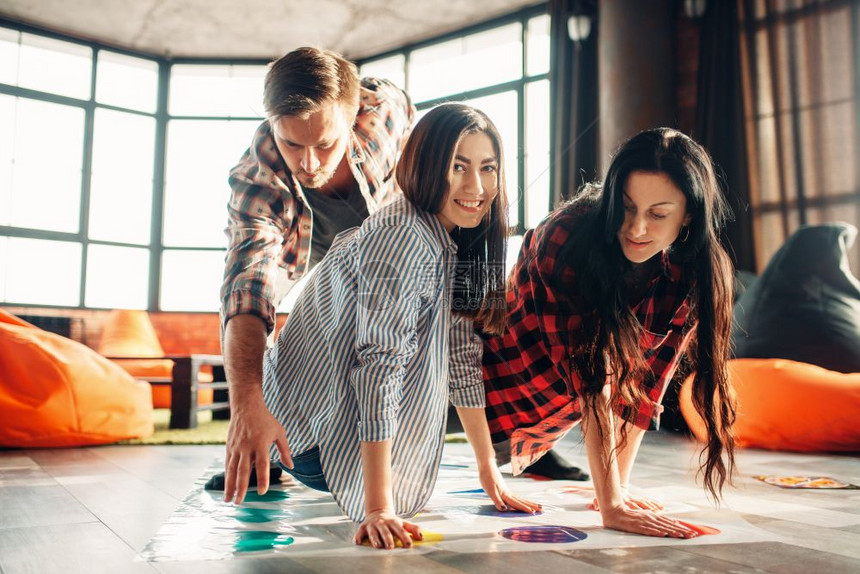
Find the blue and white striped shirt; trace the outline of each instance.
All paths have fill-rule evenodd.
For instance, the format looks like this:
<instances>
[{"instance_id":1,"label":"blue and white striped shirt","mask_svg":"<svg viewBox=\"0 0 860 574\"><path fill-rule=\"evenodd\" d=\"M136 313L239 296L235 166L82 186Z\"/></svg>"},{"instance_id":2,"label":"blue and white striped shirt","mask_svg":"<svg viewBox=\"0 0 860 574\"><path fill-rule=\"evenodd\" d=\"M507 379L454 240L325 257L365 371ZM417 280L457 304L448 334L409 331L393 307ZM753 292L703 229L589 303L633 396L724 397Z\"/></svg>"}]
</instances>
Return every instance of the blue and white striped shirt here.
<instances>
[{"instance_id":1,"label":"blue and white striped shirt","mask_svg":"<svg viewBox=\"0 0 860 574\"><path fill-rule=\"evenodd\" d=\"M432 493L444 441L447 398L456 406L483 407L485 403L481 369L482 346L470 320L451 314L450 297L456 259L456 245L436 216L419 210L403 198L371 215L360 227L340 233L305 287L273 347L267 351L264 363L264 395L269 410L284 425L291 452L298 454L319 445L322 466L328 486L341 509L356 523L364 519L365 511L360 442L392 440L392 481L396 514L409 517L421 510Z\"/></svg>"}]
</instances>

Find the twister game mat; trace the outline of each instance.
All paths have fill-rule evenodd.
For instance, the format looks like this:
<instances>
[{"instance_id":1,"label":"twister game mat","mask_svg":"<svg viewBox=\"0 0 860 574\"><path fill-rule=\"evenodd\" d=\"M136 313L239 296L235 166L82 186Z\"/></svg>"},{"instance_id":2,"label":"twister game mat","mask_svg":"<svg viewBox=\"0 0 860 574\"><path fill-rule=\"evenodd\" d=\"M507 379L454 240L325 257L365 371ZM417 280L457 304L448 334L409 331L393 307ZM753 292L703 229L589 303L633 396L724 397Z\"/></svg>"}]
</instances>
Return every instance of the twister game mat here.
<instances>
[{"instance_id":1,"label":"twister game mat","mask_svg":"<svg viewBox=\"0 0 860 574\"><path fill-rule=\"evenodd\" d=\"M667 514L702 529L702 535L689 540L645 537L602 528L599 512L587 508L594 498L590 483L505 477L510 489L543 504L543 511L536 515L497 510L480 486L476 466L468 444L446 444L436 488L425 509L412 520L421 526L425 538L410 549L380 550L353 544L354 526L340 511L329 494L312 490L288 478L261 496L252 489L241 506L223 503L221 493L202 489L208 477L224 468L220 459L196 482L190 493L139 554L138 559L148 561L217 560L276 555L301 556L379 556L379 552L422 554L439 550L464 553L510 552L738 543L774 540L775 535L753 526L729 509L714 511L699 487L643 489L634 493L663 502Z\"/></svg>"}]
</instances>

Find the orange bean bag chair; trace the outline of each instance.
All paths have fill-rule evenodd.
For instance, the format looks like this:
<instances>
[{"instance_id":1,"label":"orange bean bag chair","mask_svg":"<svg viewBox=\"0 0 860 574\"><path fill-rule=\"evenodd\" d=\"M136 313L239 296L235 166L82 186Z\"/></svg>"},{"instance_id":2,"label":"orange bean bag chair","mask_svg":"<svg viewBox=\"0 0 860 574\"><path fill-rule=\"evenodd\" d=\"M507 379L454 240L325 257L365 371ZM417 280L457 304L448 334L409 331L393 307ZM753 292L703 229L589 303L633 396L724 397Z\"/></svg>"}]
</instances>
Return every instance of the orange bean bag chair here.
<instances>
[{"instance_id":1,"label":"orange bean bag chair","mask_svg":"<svg viewBox=\"0 0 860 574\"><path fill-rule=\"evenodd\" d=\"M112 310L103 326L98 352L107 357L135 357L115 361L119 366L138 379L165 382L171 381L174 361L162 358L165 354L147 312L140 310ZM170 408L172 391L169 384L151 384L152 402L154 408ZM199 389L198 394L198 404L211 404L213 400L213 389ZM213 376L211 372L200 372L200 382L212 382Z\"/></svg>"},{"instance_id":2,"label":"orange bean bag chair","mask_svg":"<svg viewBox=\"0 0 860 574\"><path fill-rule=\"evenodd\" d=\"M58 335L41 330L0 309L0 421L0 447L63 447L105 444L129 438L147 437L153 433L152 408L149 384L136 381L132 376L88 347Z\"/></svg>"},{"instance_id":3,"label":"orange bean bag chair","mask_svg":"<svg viewBox=\"0 0 860 574\"><path fill-rule=\"evenodd\" d=\"M801 452L860 452L860 373L840 373L809 364L782 359L734 359L728 363L732 386L737 396L738 410L735 431L738 446ZM697 440L704 441L706 437L705 425L692 406L692 374L682 385L679 397L680 410Z\"/></svg>"}]
</instances>

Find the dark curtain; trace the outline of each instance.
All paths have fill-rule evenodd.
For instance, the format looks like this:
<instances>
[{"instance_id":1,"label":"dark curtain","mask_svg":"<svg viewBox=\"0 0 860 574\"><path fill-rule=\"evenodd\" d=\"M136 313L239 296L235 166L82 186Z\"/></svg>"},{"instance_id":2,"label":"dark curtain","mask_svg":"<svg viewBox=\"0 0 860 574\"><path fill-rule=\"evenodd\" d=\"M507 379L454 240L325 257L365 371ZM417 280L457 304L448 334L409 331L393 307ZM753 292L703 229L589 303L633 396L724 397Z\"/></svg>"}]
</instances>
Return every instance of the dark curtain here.
<instances>
[{"instance_id":1,"label":"dark curtain","mask_svg":"<svg viewBox=\"0 0 860 574\"><path fill-rule=\"evenodd\" d=\"M553 148L551 183L552 202L554 207L572 195L583 182L598 179L598 131L597 24L597 4L595 0L550 0L549 9L551 20L551 94L552 140ZM591 28L589 36L583 41L575 42L569 38L567 20L573 14L588 14L591 18Z\"/></svg>"},{"instance_id":2,"label":"dark curtain","mask_svg":"<svg viewBox=\"0 0 860 574\"><path fill-rule=\"evenodd\" d=\"M856 0L737 0L745 109L745 118L752 226L756 240L756 263L761 271L773 255L800 226L842 221L860 227L860 90L860 3ZM854 275L860 274L860 250L856 246L847 254ZM714 2L715 7L729 8L721 2Z\"/></svg>"},{"instance_id":3,"label":"dark curtain","mask_svg":"<svg viewBox=\"0 0 860 574\"><path fill-rule=\"evenodd\" d=\"M696 118L694 136L710 153L717 166L718 177L721 177L725 194L736 219L728 224L725 238L737 268L752 271L756 269L755 247L752 230L752 219L745 137L740 45L740 29L736 2L730 0L709 2L701 23Z\"/></svg>"}]
</instances>

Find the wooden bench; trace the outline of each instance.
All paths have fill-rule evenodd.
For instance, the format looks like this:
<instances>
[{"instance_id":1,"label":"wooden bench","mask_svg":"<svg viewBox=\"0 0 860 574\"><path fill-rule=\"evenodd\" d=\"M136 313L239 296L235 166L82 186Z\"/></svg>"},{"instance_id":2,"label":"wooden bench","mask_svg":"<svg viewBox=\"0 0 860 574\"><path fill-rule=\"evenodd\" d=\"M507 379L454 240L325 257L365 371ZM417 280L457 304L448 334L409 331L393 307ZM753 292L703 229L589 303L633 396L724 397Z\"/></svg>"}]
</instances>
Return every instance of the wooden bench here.
<instances>
[{"instance_id":1,"label":"wooden bench","mask_svg":"<svg viewBox=\"0 0 860 574\"><path fill-rule=\"evenodd\" d=\"M211 410L213 419L230 419L228 388L223 366L223 358L219 355L191 354L189 355L168 355L160 357L108 357L109 359L120 362L124 360L168 359L173 361L172 377L136 377L155 385L171 385L170 429L188 429L197 427L197 415L198 411ZM202 389L213 389L213 403L205 405L198 404L198 392ZM213 382L209 383L200 382L200 370L201 366L212 366Z\"/></svg>"}]
</instances>

